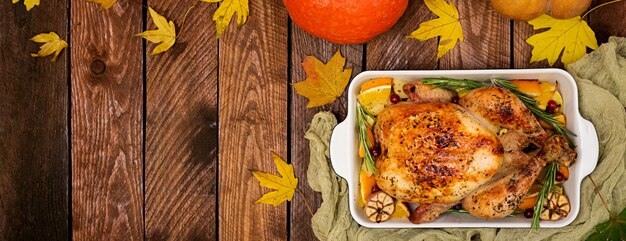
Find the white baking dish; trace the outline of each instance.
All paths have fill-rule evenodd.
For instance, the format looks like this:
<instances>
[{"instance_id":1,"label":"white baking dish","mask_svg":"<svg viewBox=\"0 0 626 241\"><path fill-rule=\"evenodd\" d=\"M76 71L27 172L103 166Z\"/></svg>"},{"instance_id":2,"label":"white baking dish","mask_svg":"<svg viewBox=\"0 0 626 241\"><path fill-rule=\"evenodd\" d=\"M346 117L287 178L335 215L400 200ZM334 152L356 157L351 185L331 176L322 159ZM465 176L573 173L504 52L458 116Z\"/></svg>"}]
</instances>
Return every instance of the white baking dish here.
<instances>
[{"instance_id":1,"label":"white baking dish","mask_svg":"<svg viewBox=\"0 0 626 241\"><path fill-rule=\"evenodd\" d=\"M578 214L580 207L580 190L582 179L593 171L596 167L599 149L597 136L593 124L581 117L578 108L578 91L574 80L569 73L559 69L517 69L515 70L452 70L430 71L366 71L359 74L352 80L348 92L348 113L346 119L336 126L332 134L330 145L330 155L333 168L338 175L346 179L349 187L349 205L352 216L362 226L373 228L423 228L476 227L519 228L530 228L531 220L520 215L495 220L479 219L468 214L448 213L443 214L433 222L418 224L413 224L407 219L391 219L385 222L377 223L370 222L365 215L363 209L357 206L357 199L359 191L359 173L361 165L361 159L358 155L358 137L356 117L356 98L361 85L372 78L383 77L389 77L408 80L417 80L429 77L447 77L459 79L486 80L492 78L515 79L537 79L554 83L558 81L558 89L561 93L565 102L563 112L567 119L567 128L578 136L572 138L576 145L577 158L570 170L570 177L563 185L566 193L570 200L572 209L567 217L558 221L542 221L540 224L542 228L554 228L566 226L572 222Z\"/></svg>"}]
</instances>

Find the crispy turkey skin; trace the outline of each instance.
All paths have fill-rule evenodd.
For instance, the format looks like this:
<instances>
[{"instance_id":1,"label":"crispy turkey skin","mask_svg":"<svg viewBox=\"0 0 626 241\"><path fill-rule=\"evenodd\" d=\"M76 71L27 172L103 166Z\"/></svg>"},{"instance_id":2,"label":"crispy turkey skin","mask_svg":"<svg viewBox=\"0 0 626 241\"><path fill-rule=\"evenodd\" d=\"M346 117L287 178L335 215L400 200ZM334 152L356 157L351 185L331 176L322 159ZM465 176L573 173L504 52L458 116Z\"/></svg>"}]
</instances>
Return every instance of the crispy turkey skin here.
<instances>
[{"instance_id":1,"label":"crispy turkey skin","mask_svg":"<svg viewBox=\"0 0 626 241\"><path fill-rule=\"evenodd\" d=\"M503 149L496 136L485 128L472 116L461 107L453 103L436 102L419 104L413 103L402 103L388 107L379 115L374 129L375 135L381 147L381 154L376 160L376 166L380 173L375 177L379 188L402 202L431 203L448 204L457 203L471 192L488 181L498 170L503 158Z\"/></svg>"}]
</instances>

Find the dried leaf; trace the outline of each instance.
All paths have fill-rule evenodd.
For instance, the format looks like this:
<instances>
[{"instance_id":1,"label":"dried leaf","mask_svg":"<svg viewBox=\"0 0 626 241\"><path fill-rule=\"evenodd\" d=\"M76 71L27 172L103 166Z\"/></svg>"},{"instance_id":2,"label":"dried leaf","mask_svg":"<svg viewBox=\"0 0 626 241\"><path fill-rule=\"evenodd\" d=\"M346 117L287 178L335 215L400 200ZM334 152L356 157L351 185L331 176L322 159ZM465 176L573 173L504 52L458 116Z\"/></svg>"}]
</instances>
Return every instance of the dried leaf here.
<instances>
[{"instance_id":1,"label":"dried leaf","mask_svg":"<svg viewBox=\"0 0 626 241\"><path fill-rule=\"evenodd\" d=\"M85 1L90 2L100 4L103 9L107 10L117 2L117 0L87 0Z\"/></svg>"},{"instance_id":2,"label":"dried leaf","mask_svg":"<svg viewBox=\"0 0 626 241\"><path fill-rule=\"evenodd\" d=\"M291 201L297 187L298 180L294 175L293 165L287 163L280 157L276 153L272 152L273 159L280 175L280 176L259 171L251 171L255 178L260 181L261 186L275 190L264 195L254 203L270 204L274 206L278 206L286 200Z\"/></svg>"},{"instance_id":3,"label":"dried leaf","mask_svg":"<svg viewBox=\"0 0 626 241\"><path fill-rule=\"evenodd\" d=\"M349 82L352 72L352 67L345 69L344 68L346 60L338 50L326 65L320 61L320 60L313 56L309 56L301 63L308 78L303 81L293 84L294 87L297 93L309 99L307 106L309 108L325 105L331 103L341 96Z\"/></svg>"},{"instance_id":4,"label":"dried leaf","mask_svg":"<svg viewBox=\"0 0 626 241\"><path fill-rule=\"evenodd\" d=\"M556 19L544 14L538 18L527 22L533 26L535 30L540 29L549 28L549 30L530 36L525 42L533 46L531 63L547 59L549 64L552 65L556 62L562 51L563 53L561 60L565 65L576 61L586 54L587 47L595 50L598 46L595 34L586 21L579 17L563 20Z\"/></svg>"},{"instance_id":5,"label":"dried leaf","mask_svg":"<svg viewBox=\"0 0 626 241\"><path fill-rule=\"evenodd\" d=\"M30 40L39 43L44 43L40 48L39 53L31 53L31 57L44 57L50 55L54 53L54 55L51 61L54 62L57 58L61 51L68 46L67 42L63 40L54 32L44 33L35 36Z\"/></svg>"},{"instance_id":6,"label":"dried leaf","mask_svg":"<svg viewBox=\"0 0 626 241\"><path fill-rule=\"evenodd\" d=\"M424 0L427 7L440 18L427 21L420 24L418 29L413 32L407 37L416 39L420 41L424 41L436 37L440 37L438 48L438 53L437 58L440 59L450 50L455 47L458 40L464 41L464 39L462 27L459 21L459 14L457 8L452 2L448 3L444 0Z\"/></svg>"},{"instance_id":7,"label":"dried leaf","mask_svg":"<svg viewBox=\"0 0 626 241\"><path fill-rule=\"evenodd\" d=\"M24 0L23 2L26 7L27 11L29 11L36 5L38 6L40 4L40 0ZM13 2L14 4L20 1L21 0L12 0L12 4Z\"/></svg>"},{"instance_id":8,"label":"dried leaf","mask_svg":"<svg viewBox=\"0 0 626 241\"><path fill-rule=\"evenodd\" d=\"M234 14L237 13L237 23L239 28L246 22L249 15L249 9L248 0L200 0L206 2L218 2L222 1L219 7L213 15L213 19L216 23L217 37L218 39L222 34L226 28L229 24Z\"/></svg>"},{"instance_id":9,"label":"dried leaf","mask_svg":"<svg viewBox=\"0 0 626 241\"><path fill-rule=\"evenodd\" d=\"M164 17L149 7L149 11L152 19L158 30L148 30L144 32L140 33L136 35L145 39L153 43L161 43L155 47L150 55L155 55L166 51L171 48L174 44L176 40L176 31L174 23L171 21L169 21Z\"/></svg>"},{"instance_id":10,"label":"dried leaf","mask_svg":"<svg viewBox=\"0 0 626 241\"><path fill-rule=\"evenodd\" d=\"M624 209L619 216L613 216L612 214L608 221L602 223L595 226L595 232L588 237L586 241L599 241L622 240L626 240L626 209Z\"/></svg>"}]
</instances>

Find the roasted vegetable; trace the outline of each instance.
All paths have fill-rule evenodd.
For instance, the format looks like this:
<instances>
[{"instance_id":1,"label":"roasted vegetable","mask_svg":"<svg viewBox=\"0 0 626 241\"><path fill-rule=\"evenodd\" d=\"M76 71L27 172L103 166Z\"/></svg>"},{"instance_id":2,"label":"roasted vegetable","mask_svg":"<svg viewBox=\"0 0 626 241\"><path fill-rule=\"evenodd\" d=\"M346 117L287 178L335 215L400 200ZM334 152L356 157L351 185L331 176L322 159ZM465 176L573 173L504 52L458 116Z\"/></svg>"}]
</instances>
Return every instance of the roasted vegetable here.
<instances>
[{"instance_id":1,"label":"roasted vegetable","mask_svg":"<svg viewBox=\"0 0 626 241\"><path fill-rule=\"evenodd\" d=\"M378 223L386 221L391 217L391 215L395 210L395 203L393 198L389 195L381 191L373 193L370 197L366 205L365 210L366 215L370 221Z\"/></svg>"}]
</instances>

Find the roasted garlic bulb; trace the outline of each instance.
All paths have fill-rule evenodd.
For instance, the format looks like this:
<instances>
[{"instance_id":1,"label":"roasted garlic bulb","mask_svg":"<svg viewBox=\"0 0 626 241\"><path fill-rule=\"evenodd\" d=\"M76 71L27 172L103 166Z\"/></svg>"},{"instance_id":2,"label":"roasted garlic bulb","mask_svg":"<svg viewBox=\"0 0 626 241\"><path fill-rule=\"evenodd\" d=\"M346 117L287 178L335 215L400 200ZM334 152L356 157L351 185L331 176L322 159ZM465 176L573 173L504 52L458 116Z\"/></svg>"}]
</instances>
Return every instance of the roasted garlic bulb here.
<instances>
[{"instance_id":1,"label":"roasted garlic bulb","mask_svg":"<svg viewBox=\"0 0 626 241\"><path fill-rule=\"evenodd\" d=\"M388 220L395 209L395 205L394 200L391 196L381 191L372 194L369 199L366 205L365 210L366 215L370 221L380 223Z\"/></svg>"},{"instance_id":2,"label":"roasted garlic bulb","mask_svg":"<svg viewBox=\"0 0 626 241\"><path fill-rule=\"evenodd\" d=\"M571 209L570 203L568 199L564 194L560 194L556 192L552 192L548 194L548 195L544 203L543 209L541 213L540 218L542 220L556 221L567 216Z\"/></svg>"}]
</instances>

